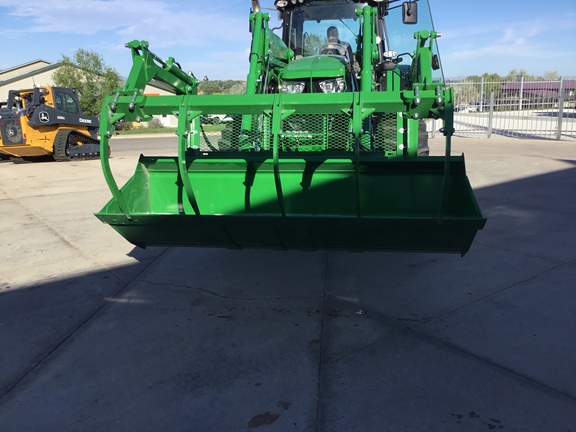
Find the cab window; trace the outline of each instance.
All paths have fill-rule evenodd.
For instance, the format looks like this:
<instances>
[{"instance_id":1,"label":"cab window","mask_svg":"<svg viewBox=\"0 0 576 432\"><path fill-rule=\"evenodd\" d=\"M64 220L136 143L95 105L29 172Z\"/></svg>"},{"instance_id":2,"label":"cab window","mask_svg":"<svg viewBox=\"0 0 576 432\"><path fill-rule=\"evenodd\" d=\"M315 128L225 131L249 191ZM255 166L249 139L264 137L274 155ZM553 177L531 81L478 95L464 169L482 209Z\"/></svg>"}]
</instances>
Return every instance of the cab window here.
<instances>
[{"instance_id":1,"label":"cab window","mask_svg":"<svg viewBox=\"0 0 576 432\"><path fill-rule=\"evenodd\" d=\"M78 105L75 99L70 95L66 93L62 92L56 92L55 102L56 108L65 112L71 113L78 114L80 113Z\"/></svg>"}]
</instances>

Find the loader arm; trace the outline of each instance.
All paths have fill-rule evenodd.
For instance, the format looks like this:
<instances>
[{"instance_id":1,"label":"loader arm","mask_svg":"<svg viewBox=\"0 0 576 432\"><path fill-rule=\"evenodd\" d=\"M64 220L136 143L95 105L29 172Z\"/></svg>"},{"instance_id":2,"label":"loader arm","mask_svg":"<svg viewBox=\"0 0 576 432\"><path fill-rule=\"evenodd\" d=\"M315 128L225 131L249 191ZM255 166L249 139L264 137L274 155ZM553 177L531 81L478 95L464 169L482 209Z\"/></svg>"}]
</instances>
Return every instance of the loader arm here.
<instances>
[{"instance_id":1,"label":"loader arm","mask_svg":"<svg viewBox=\"0 0 576 432\"><path fill-rule=\"evenodd\" d=\"M386 24L399 17L373 0L324 0L291 2L276 0L275 4L283 20L282 41L269 29L269 19L255 0L249 17L252 40L245 95L198 95L196 78L184 73L171 58L165 62L149 51L147 42L134 41L126 45L132 52L133 66L125 86L105 99L101 116L102 168L114 198L96 215L137 246L168 245L248 248L433 251L465 254L485 222L466 176L463 156L451 156L451 138L453 131L453 93L434 77L433 70L438 62L433 50L437 32L424 28L417 30L412 66L407 76L400 71L397 59L390 55L393 41L383 39ZM178 116L178 153L173 156L141 156L133 177L121 189L116 185L108 161L108 142L117 121L145 121L158 114L172 114ZM341 26L344 31L358 25L355 45L359 71L343 56L315 52L302 44L321 39L329 25ZM419 138L423 119L442 119L446 146L442 156L419 157ZM175 95L146 97L143 90L151 79L159 79L173 87ZM213 115L232 119L215 132L205 133L202 117ZM307 28L318 31L314 38L302 37Z\"/></svg>"}]
</instances>

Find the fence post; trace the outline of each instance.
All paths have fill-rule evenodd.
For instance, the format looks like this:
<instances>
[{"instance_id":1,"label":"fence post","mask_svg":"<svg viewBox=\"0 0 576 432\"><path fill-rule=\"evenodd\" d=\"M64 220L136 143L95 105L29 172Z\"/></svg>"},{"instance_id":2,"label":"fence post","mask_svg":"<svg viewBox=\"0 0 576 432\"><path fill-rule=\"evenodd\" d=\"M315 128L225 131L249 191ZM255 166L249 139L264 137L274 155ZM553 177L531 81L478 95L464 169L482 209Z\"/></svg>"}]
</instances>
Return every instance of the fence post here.
<instances>
[{"instance_id":1,"label":"fence post","mask_svg":"<svg viewBox=\"0 0 576 432\"><path fill-rule=\"evenodd\" d=\"M564 80L562 76L560 79L559 89L558 110L558 115L557 136L557 140L561 140L562 136L563 120L563 115L565 99L564 92Z\"/></svg>"},{"instance_id":2,"label":"fence post","mask_svg":"<svg viewBox=\"0 0 576 432\"><path fill-rule=\"evenodd\" d=\"M492 132L493 123L494 105L494 92L493 90L490 94L490 101L489 112L488 123L487 138L491 138Z\"/></svg>"},{"instance_id":3,"label":"fence post","mask_svg":"<svg viewBox=\"0 0 576 432\"><path fill-rule=\"evenodd\" d=\"M519 100L519 108L520 112L522 110L523 100L523 94L524 82L524 78L522 75L520 83Z\"/></svg>"},{"instance_id":4,"label":"fence post","mask_svg":"<svg viewBox=\"0 0 576 432\"><path fill-rule=\"evenodd\" d=\"M479 108L479 112L483 112L483 107L484 89L484 77L481 77L480 96Z\"/></svg>"}]
</instances>

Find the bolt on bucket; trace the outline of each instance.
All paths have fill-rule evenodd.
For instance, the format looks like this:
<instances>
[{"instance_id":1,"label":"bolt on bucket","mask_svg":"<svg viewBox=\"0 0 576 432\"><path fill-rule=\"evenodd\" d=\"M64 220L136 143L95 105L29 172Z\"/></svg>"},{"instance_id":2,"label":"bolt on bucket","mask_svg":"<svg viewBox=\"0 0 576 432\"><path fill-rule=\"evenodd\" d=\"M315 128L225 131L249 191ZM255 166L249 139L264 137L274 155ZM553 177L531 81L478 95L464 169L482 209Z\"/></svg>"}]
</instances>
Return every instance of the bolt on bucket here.
<instances>
[{"instance_id":1,"label":"bolt on bucket","mask_svg":"<svg viewBox=\"0 0 576 432\"><path fill-rule=\"evenodd\" d=\"M239 126L243 115L219 127L218 132L205 132L209 119L198 117L201 133L188 135L188 139L181 139L180 155L172 157L141 157L133 176L118 193L96 216L110 225L130 242L138 246L163 245L240 248L433 251L465 254L468 250L476 233L485 223L466 175L463 156L406 157L394 158L385 153L398 150L397 135L388 135L387 128L396 129L397 117L385 119L374 117L368 127L374 128L380 148L372 151L362 143L362 136L356 139L348 132L349 118L331 119L329 114L308 114L306 120L316 122L316 129L308 123L305 134L291 129L303 127L304 118L282 120L277 131L272 130L272 116L267 116L268 121L253 121L252 132L245 134ZM249 147L259 146L258 151L238 150L243 145ZM191 145L190 137L199 137L198 145ZM338 131L338 121L346 125ZM323 126L331 129L322 133Z\"/></svg>"}]
</instances>

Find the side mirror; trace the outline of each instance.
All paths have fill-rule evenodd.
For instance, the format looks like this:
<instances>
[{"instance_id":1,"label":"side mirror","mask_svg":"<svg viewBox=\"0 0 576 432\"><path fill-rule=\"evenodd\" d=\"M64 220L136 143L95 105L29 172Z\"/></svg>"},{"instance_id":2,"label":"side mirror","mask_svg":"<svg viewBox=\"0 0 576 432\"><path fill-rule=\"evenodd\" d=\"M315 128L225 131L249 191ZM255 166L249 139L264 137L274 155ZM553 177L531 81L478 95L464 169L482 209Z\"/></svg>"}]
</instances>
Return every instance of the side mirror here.
<instances>
[{"instance_id":1,"label":"side mirror","mask_svg":"<svg viewBox=\"0 0 576 432\"><path fill-rule=\"evenodd\" d=\"M402 6L403 12L403 24L417 24L418 20L418 7L417 3L413 1L414 2L404 2Z\"/></svg>"}]
</instances>

